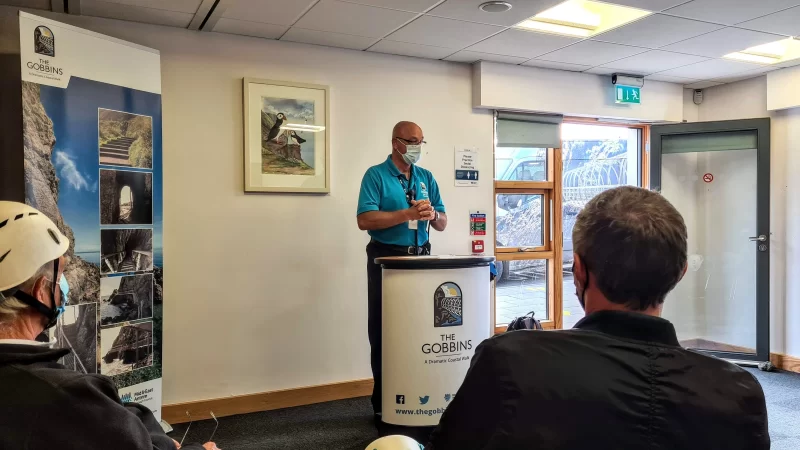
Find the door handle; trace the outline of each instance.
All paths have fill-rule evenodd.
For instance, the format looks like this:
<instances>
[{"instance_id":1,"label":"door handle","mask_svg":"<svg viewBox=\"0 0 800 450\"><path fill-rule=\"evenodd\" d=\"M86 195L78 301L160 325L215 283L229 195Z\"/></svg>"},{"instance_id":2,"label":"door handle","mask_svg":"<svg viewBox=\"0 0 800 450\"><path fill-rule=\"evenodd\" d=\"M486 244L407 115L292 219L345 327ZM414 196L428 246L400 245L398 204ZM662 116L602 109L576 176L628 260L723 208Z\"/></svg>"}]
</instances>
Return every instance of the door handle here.
<instances>
[{"instance_id":1,"label":"door handle","mask_svg":"<svg viewBox=\"0 0 800 450\"><path fill-rule=\"evenodd\" d=\"M764 242L767 240L767 236L763 235L760 235L756 237L749 237L749 240L752 241Z\"/></svg>"}]
</instances>

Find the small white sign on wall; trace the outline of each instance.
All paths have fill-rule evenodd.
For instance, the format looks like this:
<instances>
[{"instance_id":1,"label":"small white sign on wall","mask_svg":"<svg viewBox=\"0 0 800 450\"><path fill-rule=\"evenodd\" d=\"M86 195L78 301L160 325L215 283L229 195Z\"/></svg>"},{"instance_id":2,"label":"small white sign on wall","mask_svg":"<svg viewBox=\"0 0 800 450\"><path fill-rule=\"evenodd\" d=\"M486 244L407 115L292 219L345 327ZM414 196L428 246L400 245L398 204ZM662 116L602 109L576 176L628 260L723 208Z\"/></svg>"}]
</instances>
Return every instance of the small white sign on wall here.
<instances>
[{"instance_id":1,"label":"small white sign on wall","mask_svg":"<svg viewBox=\"0 0 800 450\"><path fill-rule=\"evenodd\" d=\"M479 186L478 153L478 148L473 149L465 148L463 149L455 148L455 186L460 187L475 187Z\"/></svg>"}]
</instances>

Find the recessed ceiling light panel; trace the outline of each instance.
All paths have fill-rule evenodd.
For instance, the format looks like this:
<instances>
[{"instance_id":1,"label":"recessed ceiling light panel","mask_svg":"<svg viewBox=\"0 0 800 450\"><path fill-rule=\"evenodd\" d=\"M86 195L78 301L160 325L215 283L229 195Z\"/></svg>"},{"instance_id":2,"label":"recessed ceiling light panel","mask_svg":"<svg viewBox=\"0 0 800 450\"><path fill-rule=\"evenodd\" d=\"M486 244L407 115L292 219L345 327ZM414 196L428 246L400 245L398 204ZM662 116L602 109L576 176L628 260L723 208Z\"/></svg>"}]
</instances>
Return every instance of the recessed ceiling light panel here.
<instances>
[{"instance_id":1,"label":"recessed ceiling light panel","mask_svg":"<svg viewBox=\"0 0 800 450\"><path fill-rule=\"evenodd\" d=\"M791 38L781 40L753 47L743 50L725 55L724 58L761 64L772 64L800 58L800 41Z\"/></svg>"},{"instance_id":2,"label":"recessed ceiling light panel","mask_svg":"<svg viewBox=\"0 0 800 450\"><path fill-rule=\"evenodd\" d=\"M502 1L490 1L484 3L479 6L479 9L485 12L492 13L500 13L505 12L511 9L513 7L510 3Z\"/></svg>"},{"instance_id":3,"label":"recessed ceiling light panel","mask_svg":"<svg viewBox=\"0 0 800 450\"><path fill-rule=\"evenodd\" d=\"M581 37L590 37L631 22L651 14L650 11L591 0L567 0L516 25L518 28L547 33Z\"/></svg>"}]
</instances>

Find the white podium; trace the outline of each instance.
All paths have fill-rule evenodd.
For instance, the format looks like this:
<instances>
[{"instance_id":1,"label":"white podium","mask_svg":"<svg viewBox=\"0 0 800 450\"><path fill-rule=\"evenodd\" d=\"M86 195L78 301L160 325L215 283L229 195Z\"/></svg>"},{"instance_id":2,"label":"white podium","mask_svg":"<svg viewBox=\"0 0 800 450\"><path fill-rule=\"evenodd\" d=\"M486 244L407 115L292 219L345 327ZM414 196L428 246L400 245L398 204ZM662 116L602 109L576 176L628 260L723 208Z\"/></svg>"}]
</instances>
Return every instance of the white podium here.
<instances>
[{"instance_id":1,"label":"white podium","mask_svg":"<svg viewBox=\"0 0 800 450\"><path fill-rule=\"evenodd\" d=\"M419 257L384 257L375 259L383 268L382 333L383 422L403 426L435 426L464 379L477 345L493 334L493 327L490 320L490 263L495 258L476 256L423 256Z\"/></svg>"}]
</instances>

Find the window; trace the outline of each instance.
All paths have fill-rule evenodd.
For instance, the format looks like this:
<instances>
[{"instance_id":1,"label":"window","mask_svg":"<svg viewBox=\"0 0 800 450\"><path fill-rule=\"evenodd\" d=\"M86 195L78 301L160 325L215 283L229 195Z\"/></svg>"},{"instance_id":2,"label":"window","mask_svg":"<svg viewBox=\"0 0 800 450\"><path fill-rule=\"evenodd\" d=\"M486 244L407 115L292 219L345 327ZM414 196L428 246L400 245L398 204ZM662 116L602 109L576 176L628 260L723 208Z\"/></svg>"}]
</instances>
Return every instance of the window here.
<instances>
[{"instance_id":1,"label":"window","mask_svg":"<svg viewBox=\"0 0 800 450\"><path fill-rule=\"evenodd\" d=\"M571 328L585 315L575 292L571 269L573 259L572 232L576 217L586 203L599 193L609 189L623 185L641 186L642 182L641 162L644 127L634 127L564 122L561 128L562 141L563 181L562 187L563 203L562 213L563 233L563 319L562 328Z\"/></svg>"},{"instance_id":2,"label":"window","mask_svg":"<svg viewBox=\"0 0 800 450\"><path fill-rule=\"evenodd\" d=\"M555 205L557 186L555 168L560 166L560 154L555 149L560 147L559 132L560 117L540 116L506 113L498 113L496 125L495 172L495 250L498 272L495 295L496 301L495 320L498 330L503 330L511 320L533 311L546 328L554 328L557 320L554 305L556 291L552 282L561 276L560 271L552 271L556 259L554 237L558 220L554 220L553 211L560 210L560 200Z\"/></svg>"},{"instance_id":3,"label":"window","mask_svg":"<svg viewBox=\"0 0 800 450\"><path fill-rule=\"evenodd\" d=\"M587 202L600 192L621 185L645 185L643 149L648 130L646 126L591 123L567 120L563 125L558 117L499 112L496 117L495 178L495 251L498 273L495 294L495 320L497 331L504 331L509 321L533 311L545 328L570 328L585 315L576 295L571 272L573 254L571 233L577 216Z\"/></svg>"}]
</instances>

